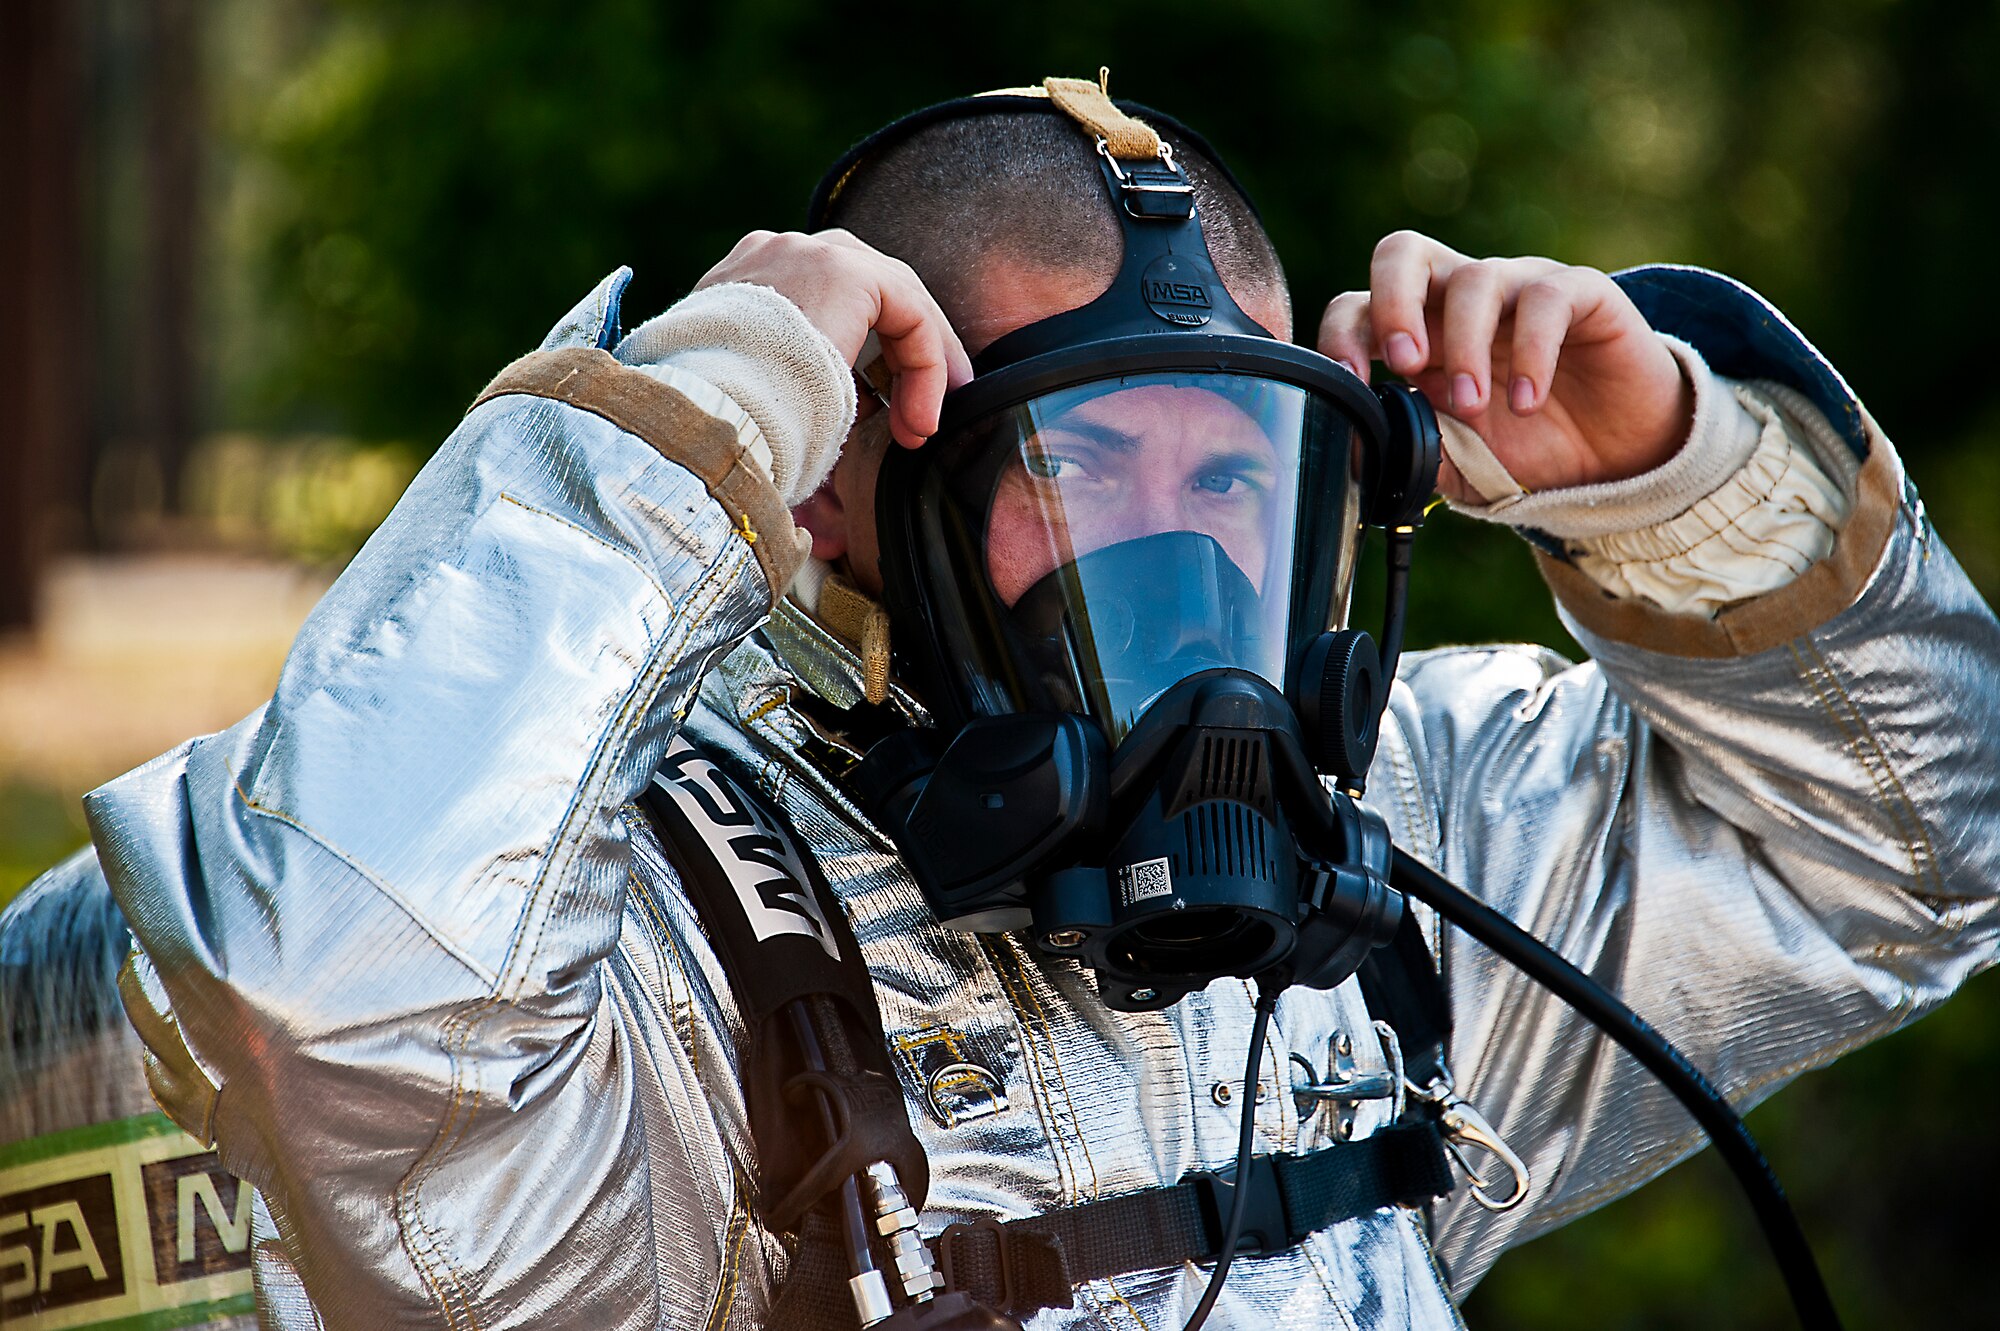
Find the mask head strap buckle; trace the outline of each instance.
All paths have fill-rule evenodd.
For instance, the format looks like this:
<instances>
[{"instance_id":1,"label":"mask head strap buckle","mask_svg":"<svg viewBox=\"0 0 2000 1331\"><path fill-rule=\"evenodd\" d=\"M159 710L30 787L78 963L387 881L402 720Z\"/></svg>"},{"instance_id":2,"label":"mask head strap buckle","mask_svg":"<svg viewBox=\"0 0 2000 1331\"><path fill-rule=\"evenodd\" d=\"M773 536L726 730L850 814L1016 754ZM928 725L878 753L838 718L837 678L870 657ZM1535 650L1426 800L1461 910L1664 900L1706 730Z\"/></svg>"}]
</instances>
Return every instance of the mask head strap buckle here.
<instances>
[{"instance_id":1,"label":"mask head strap buckle","mask_svg":"<svg viewBox=\"0 0 2000 1331\"><path fill-rule=\"evenodd\" d=\"M1042 85L1052 105L1090 134L1125 211L1134 218L1180 221L1193 216L1194 190L1175 161L1171 148L1152 127L1117 107L1108 96L1108 68L1100 67L1098 82L1049 76Z\"/></svg>"},{"instance_id":2,"label":"mask head strap buckle","mask_svg":"<svg viewBox=\"0 0 2000 1331\"><path fill-rule=\"evenodd\" d=\"M1204 332L1272 338L1272 334L1238 306L1217 274L1204 234L1192 183L1159 133L1111 103L1101 85L1082 80L1050 78L1044 81L1049 104L1093 139L1100 171L1122 234L1123 253L1118 274L1102 294L1082 307L1056 314L1000 337L973 359L979 376L1050 351L1126 337L1171 332Z\"/></svg>"},{"instance_id":3,"label":"mask head strap buckle","mask_svg":"<svg viewBox=\"0 0 2000 1331\"><path fill-rule=\"evenodd\" d=\"M1103 159L1125 211L1134 218L1144 220L1184 221L1192 217L1194 210L1194 190L1174 160L1170 145L1161 142L1157 162L1134 165L1130 170L1123 168L1104 137L1096 140L1097 151Z\"/></svg>"}]
</instances>

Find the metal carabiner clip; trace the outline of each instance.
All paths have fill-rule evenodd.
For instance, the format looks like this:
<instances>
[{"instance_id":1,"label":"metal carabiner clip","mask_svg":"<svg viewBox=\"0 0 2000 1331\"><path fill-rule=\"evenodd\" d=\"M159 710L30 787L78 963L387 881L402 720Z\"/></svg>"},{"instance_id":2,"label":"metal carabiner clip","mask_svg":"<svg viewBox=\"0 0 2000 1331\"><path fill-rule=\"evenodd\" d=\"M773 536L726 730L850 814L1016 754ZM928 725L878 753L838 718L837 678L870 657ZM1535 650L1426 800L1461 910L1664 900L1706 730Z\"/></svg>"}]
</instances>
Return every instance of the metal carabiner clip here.
<instances>
[{"instance_id":1,"label":"metal carabiner clip","mask_svg":"<svg viewBox=\"0 0 2000 1331\"><path fill-rule=\"evenodd\" d=\"M1496 1213L1509 1211L1525 1200L1531 1184L1531 1176L1523 1161L1501 1138L1479 1111L1463 1099L1453 1095L1441 1104L1439 1110L1447 1149L1467 1176L1473 1198L1483 1208ZM1468 1145L1482 1149L1498 1160L1511 1174L1512 1189L1503 1197L1495 1197L1491 1190L1495 1181L1469 1163L1463 1147Z\"/></svg>"}]
</instances>

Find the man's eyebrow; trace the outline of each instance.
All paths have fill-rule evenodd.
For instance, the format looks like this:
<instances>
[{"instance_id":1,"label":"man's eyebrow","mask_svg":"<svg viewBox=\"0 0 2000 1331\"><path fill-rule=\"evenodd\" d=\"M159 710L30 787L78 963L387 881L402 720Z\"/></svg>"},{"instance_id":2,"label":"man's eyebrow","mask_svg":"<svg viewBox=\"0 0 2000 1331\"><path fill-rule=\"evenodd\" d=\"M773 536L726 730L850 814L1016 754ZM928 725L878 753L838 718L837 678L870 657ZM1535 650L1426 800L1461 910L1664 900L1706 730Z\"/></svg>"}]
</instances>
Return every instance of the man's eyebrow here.
<instances>
[{"instance_id":1,"label":"man's eyebrow","mask_svg":"<svg viewBox=\"0 0 2000 1331\"><path fill-rule=\"evenodd\" d=\"M1231 466L1247 471L1258 471L1274 473L1277 469L1276 458L1245 449L1234 449L1217 453L1201 460L1203 466Z\"/></svg>"},{"instance_id":2,"label":"man's eyebrow","mask_svg":"<svg viewBox=\"0 0 2000 1331\"><path fill-rule=\"evenodd\" d=\"M1129 453L1138 450L1142 442L1142 437L1102 422L1059 418L1046 427L1052 431L1078 436L1091 445L1116 453Z\"/></svg>"}]
</instances>

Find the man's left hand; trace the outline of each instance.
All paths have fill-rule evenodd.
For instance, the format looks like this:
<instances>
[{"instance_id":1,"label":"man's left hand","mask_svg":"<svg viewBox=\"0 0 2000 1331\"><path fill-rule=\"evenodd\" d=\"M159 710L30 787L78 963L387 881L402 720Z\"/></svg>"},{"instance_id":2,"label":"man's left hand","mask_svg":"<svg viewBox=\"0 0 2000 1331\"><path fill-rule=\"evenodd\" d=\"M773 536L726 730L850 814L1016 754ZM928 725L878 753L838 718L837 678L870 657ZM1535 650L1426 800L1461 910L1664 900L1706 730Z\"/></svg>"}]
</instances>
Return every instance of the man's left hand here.
<instances>
[{"instance_id":1,"label":"man's left hand","mask_svg":"<svg viewBox=\"0 0 2000 1331\"><path fill-rule=\"evenodd\" d=\"M1419 388L1438 411L1455 417L1477 432L1520 485L1532 491L1619 480L1650 470L1671 458L1690 434L1694 396L1674 356L1621 289L1602 271L1536 257L1473 259L1416 232L1401 231L1384 238L1374 250L1368 292L1346 292L1330 302L1320 325L1318 349L1367 378L1370 360L1379 359ZM1439 490L1461 502L1481 502L1447 458L1440 469Z\"/></svg>"}]
</instances>

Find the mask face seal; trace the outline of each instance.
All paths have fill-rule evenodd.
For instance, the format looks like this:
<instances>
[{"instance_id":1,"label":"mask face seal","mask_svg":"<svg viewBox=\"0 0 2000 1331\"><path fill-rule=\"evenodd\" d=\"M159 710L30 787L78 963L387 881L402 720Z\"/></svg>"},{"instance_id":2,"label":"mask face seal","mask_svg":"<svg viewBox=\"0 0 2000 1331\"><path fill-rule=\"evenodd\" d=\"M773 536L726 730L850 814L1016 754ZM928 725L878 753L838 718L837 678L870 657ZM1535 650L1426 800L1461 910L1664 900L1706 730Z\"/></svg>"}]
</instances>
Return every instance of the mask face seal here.
<instances>
[{"instance_id":1,"label":"mask face seal","mask_svg":"<svg viewBox=\"0 0 2000 1331\"><path fill-rule=\"evenodd\" d=\"M1385 400L1332 360L1274 338L1231 299L1208 254L1193 188L1168 149L1122 159L1096 137L1098 169L1124 235L1121 270L1097 300L1007 334L975 358L973 382L947 396L938 433L920 450L890 450L877 485L878 538L901 675L926 701L941 729L897 735L874 749L852 779L857 796L903 851L939 918L952 928L1028 930L1035 945L1090 965L1109 1007L1160 1008L1223 975L1329 986L1345 978L1400 919L1400 897L1387 889L1388 840L1377 819L1321 783L1318 766L1359 790L1385 695L1371 642L1345 624L1363 524L1414 506L1385 476L1427 494L1435 472L1435 425L1426 408Z\"/></svg>"}]
</instances>

